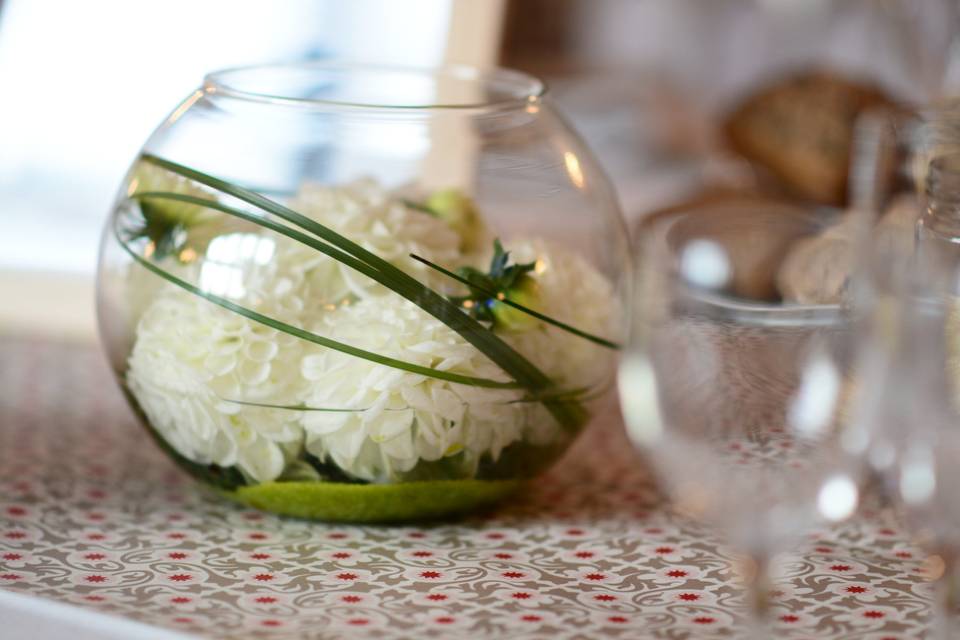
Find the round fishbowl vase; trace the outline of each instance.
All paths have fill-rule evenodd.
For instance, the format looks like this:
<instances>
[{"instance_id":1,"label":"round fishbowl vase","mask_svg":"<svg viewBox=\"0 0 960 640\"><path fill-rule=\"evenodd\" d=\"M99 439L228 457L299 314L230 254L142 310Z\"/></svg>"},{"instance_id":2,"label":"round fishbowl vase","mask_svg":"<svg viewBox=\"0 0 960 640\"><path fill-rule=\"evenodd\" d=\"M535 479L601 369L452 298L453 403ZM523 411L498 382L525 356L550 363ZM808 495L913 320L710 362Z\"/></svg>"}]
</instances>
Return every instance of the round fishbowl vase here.
<instances>
[{"instance_id":1,"label":"round fishbowl vase","mask_svg":"<svg viewBox=\"0 0 960 640\"><path fill-rule=\"evenodd\" d=\"M233 500L280 514L333 521L372 522L411 521L462 514L496 503L553 464L595 415L613 381L614 361L623 330L626 234L608 181L578 138L552 108L541 83L520 73L452 67L429 70L363 67L328 63L240 68L213 73L156 129L134 161L104 231L98 272L98 310L102 341L126 397L153 439L184 470Z\"/></svg>"}]
</instances>

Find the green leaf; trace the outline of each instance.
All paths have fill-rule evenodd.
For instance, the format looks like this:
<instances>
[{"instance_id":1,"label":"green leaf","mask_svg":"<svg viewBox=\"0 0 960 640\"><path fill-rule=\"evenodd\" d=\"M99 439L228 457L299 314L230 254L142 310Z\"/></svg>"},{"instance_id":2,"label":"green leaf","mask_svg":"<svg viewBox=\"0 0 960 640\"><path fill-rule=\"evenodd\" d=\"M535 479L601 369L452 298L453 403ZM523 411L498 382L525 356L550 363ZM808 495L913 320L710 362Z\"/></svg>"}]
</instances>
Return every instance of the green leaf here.
<instances>
[{"instance_id":1,"label":"green leaf","mask_svg":"<svg viewBox=\"0 0 960 640\"><path fill-rule=\"evenodd\" d=\"M503 274L509 259L509 252L504 251L503 247L499 238L494 239L494 254L491 260L490 269L490 274L492 278L499 279Z\"/></svg>"},{"instance_id":2,"label":"green leaf","mask_svg":"<svg viewBox=\"0 0 960 640\"><path fill-rule=\"evenodd\" d=\"M144 154L143 159L185 177L251 204L309 232L373 268L377 276L375 280L412 302L450 327L523 386L536 393L552 387L554 383L534 365L491 331L465 313L457 306L390 263L325 226L264 196L204 173L150 154ZM586 412L578 405L545 401L544 405L560 424L570 429L580 428L586 418Z\"/></svg>"},{"instance_id":3,"label":"green leaf","mask_svg":"<svg viewBox=\"0 0 960 640\"><path fill-rule=\"evenodd\" d=\"M531 309L539 299L538 286L536 281L526 275L534 270L535 262L509 265L509 252L505 251L498 237L494 242L494 252L490 264L488 274L469 266L458 268L457 273L468 286L469 296L452 298L475 318L482 321L493 323L495 327L509 331L528 330L535 324L531 316L521 313L501 302L508 297L516 304L522 303L524 308Z\"/></svg>"}]
</instances>

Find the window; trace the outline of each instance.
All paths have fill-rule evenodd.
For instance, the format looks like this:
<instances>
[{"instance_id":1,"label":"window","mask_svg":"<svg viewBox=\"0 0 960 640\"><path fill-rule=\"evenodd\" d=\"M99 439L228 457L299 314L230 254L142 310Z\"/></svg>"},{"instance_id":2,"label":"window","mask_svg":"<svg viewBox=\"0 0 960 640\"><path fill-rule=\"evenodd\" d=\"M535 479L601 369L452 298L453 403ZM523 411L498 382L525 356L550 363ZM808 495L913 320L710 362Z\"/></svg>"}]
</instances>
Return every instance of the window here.
<instances>
[{"instance_id":1,"label":"window","mask_svg":"<svg viewBox=\"0 0 960 640\"><path fill-rule=\"evenodd\" d=\"M126 2L122 0L2 0L0 7L0 269L36 269L90 273L94 269L99 232L124 172L149 133L179 101L198 85L204 73L212 69L258 62L330 56L388 61L394 64L429 65L443 61L456 0L418 0L404 3L391 0L285 0L276 3L251 0L165 0L161 2Z\"/></svg>"}]
</instances>

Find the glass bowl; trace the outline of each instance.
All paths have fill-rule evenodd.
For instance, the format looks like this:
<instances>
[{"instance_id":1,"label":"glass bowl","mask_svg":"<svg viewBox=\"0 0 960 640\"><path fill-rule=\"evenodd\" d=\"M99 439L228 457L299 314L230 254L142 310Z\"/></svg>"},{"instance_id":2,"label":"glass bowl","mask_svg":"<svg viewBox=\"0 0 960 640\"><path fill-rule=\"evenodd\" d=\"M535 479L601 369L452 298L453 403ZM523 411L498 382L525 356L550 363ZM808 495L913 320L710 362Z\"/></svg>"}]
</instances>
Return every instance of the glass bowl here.
<instances>
[{"instance_id":1,"label":"glass bowl","mask_svg":"<svg viewBox=\"0 0 960 640\"><path fill-rule=\"evenodd\" d=\"M850 214L829 208L802 206L748 197L666 210L647 219L637 230L638 272L634 320L635 335L647 338L646 349L660 357L662 408L676 427L695 432L712 428L751 435L785 429L803 384L810 358L826 352L840 371L850 369L849 356L840 350L850 323L845 312L849 263L845 259L852 250L841 232L850 226ZM797 257L804 258L810 246L820 251L800 266L803 278L792 276L786 284L783 277ZM784 294L793 289L814 300L796 300ZM651 424L641 421L637 429L647 429Z\"/></svg>"},{"instance_id":2,"label":"glass bowl","mask_svg":"<svg viewBox=\"0 0 960 640\"><path fill-rule=\"evenodd\" d=\"M98 272L98 312L102 341L122 389L142 422L161 448L194 477L245 504L286 515L337 521L388 522L449 516L493 504L551 465L590 421L613 379L615 354L623 329L626 234L612 190L597 163L546 98L543 83L516 72L465 68L411 69L311 63L238 68L213 73L153 132L127 174L104 232Z\"/></svg>"}]
</instances>

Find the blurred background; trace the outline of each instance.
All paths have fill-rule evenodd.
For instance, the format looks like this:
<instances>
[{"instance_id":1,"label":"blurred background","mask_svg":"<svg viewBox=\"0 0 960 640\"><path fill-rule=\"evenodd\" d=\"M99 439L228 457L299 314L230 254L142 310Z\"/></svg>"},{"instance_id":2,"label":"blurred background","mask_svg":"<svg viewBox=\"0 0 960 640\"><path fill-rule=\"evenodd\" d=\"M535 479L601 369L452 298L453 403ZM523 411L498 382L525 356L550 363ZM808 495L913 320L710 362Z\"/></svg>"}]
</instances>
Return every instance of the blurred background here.
<instances>
[{"instance_id":1,"label":"blurred background","mask_svg":"<svg viewBox=\"0 0 960 640\"><path fill-rule=\"evenodd\" d=\"M118 0L0 0L0 332L44 332L79 339L93 339L93 283L99 232L124 172L151 131L212 69L261 62L330 57L423 67L449 63L511 66L546 78L558 103L593 148L615 183L625 213L630 220L715 189L750 189L843 206L843 194L817 193L805 176L832 163L814 154L833 152L845 163L853 111L877 102L911 108L950 95L960 81L957 50L958 3L945 0L573 0L279 0L269 3L240 0L125 2ZM819 149L782 157L754 144L752 132L767 126L799 141L812 139L807 127L831 132ZM789 106L807 102L821 107L820 123L799 122ZM829 183L833 176L819 176L816 184ZM812 69L820 76L797 76Z\"/></svg>"}]
</instances>

